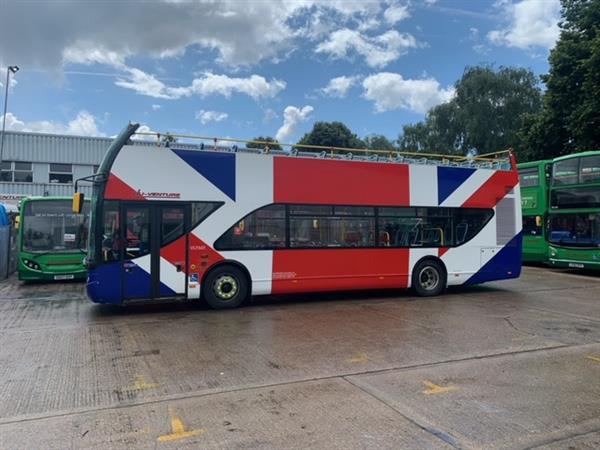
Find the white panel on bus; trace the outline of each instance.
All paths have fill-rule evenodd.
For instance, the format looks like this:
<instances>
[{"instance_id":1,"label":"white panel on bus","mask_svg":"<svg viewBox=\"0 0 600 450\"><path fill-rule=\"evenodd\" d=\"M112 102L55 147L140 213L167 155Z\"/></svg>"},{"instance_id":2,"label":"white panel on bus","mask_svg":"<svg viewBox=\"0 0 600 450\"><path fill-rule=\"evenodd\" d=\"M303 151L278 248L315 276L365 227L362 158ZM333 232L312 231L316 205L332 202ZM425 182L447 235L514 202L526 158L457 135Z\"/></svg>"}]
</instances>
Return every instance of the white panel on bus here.
<instances>
[{"instance_id":1,"label":"white panel on bus","mask_svg":"<svg viewBox=\"0 0 600 450\"><path fill-rule=\"evenodd\" d=\"M215 201L230 201L228 196L171 150L165 147L152 148L135 146L125 146L119 154L111 171L124 182L136 190L148 193L179 194L179 198L172 198L176 200ZM144 162L142 170L140 161Z\"/></svg>"},{"instance_id":2,"label":"white panel on bus","mask_svg":"<svg viewBox=\"0 0 600 450\"><path fill-rule=\"evenodd\" d=\"M410 184L410 206L438 206L437 167L432 165L415 165L413 164L409 166L410 170L409 176Z\"/></svg>"}]
</instances>

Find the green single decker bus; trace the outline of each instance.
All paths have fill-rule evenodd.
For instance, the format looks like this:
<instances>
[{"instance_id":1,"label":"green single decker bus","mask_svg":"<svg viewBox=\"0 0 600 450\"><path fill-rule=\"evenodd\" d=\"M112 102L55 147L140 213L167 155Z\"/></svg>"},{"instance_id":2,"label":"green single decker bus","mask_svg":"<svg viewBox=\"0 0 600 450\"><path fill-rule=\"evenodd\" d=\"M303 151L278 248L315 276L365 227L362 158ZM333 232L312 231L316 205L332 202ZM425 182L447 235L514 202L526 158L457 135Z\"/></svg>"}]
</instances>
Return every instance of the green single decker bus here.
<instances>
[{"instance_id":1,"label":"green single decker bus","mask_svg":"<svg viewBox=\"0 0 600 450\"><path fill-rule=\"evenodd\" d=\"M30 281L35 280L63 280L85 278L87 273L83 263L86 254L88 230L89 209L89 201L84 202L82 214L76 214L72 212L72 197L30 197L21 201L19 220L19 249L18 276L20 280Z\"/></svg>"},{"instance_id":2,"label":"green single decker bus","mask_svg":"<svg viewBox=\"0 0 600 450\"><path fill-rule=\"evenodd\" d=\"M548 217L548 178L551 165L551 160L544 160L519 164L518 168L520 179L523 231L523 261L542 263L548 261L548 242L545 225Z\"/></svg>"},{"instance_id":3,"label":"green single decker bus","mask_svg":"<svg viewBox=\"0 0 600 450\"><path fill-rule=\"evenodd\" d=\"M590 151L557 158L552 161L552 174L549 189L548 241L549 245L548 260L552 266L593 269L600 269L600 151Z\"/></svg>"}]
</instances>

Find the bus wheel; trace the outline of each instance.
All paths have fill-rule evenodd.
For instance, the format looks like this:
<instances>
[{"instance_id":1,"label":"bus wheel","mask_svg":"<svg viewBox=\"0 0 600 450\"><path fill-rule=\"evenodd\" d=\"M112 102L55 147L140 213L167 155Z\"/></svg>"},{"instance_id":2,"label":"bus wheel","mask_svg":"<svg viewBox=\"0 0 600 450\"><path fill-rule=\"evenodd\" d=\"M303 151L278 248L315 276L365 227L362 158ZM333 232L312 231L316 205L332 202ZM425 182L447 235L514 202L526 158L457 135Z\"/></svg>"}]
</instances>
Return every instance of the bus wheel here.
<instances>
[{"instance_id":1,"label":"bus wheel","mask_svg":"<svg viewBox=\"0 0 600 450\"><path fill-rule=\"evenodd\" d=\"M248 281L246 275L238 268L232 265L222 265L211 271L206 277L202 287L203 298L210 307L214 309L229 309L239 307L247 297L248 293Z\"/></svg>"},{"instance_id":2,"label":"bus wheel","mask_svg":"<svg viewBox=\"0 0 600 450\"><path fill-rule=\"evenodd\" d=\"M414 267L412 277L412 286L417 295L426 297L427 296L436 296L442 293L446 287L447 277L446 271L442 263L435 259L426 259L421 261Z\"/></svg>"}]
</instances>

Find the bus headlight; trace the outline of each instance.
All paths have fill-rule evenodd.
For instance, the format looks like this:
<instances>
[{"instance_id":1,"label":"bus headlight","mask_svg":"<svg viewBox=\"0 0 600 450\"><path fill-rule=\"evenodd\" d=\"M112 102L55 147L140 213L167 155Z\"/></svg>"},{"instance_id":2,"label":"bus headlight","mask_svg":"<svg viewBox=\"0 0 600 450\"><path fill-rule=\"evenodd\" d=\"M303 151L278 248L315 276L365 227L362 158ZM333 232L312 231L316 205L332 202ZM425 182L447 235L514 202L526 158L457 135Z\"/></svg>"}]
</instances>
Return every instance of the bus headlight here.
<instances>
[{"instance_id":1,"label":"bus headlight","mask_svg":"<svg viewBox=\"0 0 600 450\"><path fill-rule=\"evenodd\" d=\"M22 260L22 261L24 265L30 269L38 271L41 271L41 266L36 262L31 260L25 259Z\"/></svg>"}]
</instances>

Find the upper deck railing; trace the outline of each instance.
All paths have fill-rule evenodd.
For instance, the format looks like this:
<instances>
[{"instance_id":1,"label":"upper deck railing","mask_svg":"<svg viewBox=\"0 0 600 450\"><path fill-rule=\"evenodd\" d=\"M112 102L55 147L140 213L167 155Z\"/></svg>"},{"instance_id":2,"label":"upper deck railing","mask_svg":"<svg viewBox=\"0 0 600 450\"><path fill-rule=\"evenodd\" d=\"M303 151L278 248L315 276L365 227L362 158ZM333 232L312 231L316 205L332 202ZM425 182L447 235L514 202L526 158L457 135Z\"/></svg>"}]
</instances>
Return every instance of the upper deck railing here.
<instances>
[{"instance_id":1,"label":"upper deck railing","mask_svg":"<svg viewBox=\"0 0 600 450\"><path fill-rule=\"evenodd\" d=\"M419 152L406 152L393 149L387 150L377 150L298 144L238 139L232 138L221 138L193 135L150 132L135 132L137 136L156 136L156 143L160 146L173 146L193 148L200 150L209 150L225 152L238 152L281 155L295 157L318 158L357 161L385 162L389 163L417 164L456 167L475 168L483 168L497 170L509 170L513 168L511 161L512 149L503 150L475 156L465 156ZM172 138L198 141L194 144L175 142L169 142ZM283 149L273 149L274 145ZM248 147L249 143L254 147Z\"/></svg>"}]
</instances>

